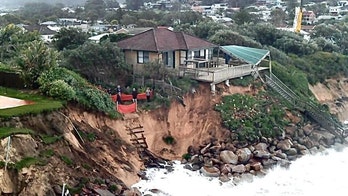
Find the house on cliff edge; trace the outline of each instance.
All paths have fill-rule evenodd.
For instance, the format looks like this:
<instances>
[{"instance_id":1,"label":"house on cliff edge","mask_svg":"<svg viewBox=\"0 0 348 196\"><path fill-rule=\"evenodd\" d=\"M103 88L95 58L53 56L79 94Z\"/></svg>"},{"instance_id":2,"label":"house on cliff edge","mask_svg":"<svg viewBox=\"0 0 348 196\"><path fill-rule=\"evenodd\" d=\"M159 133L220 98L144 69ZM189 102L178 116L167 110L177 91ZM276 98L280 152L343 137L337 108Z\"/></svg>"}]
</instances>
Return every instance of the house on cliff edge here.
<instances>
[{"instance_id":1,"label":"house on cliff edge","mask_svg":"<svg viewBox=\"0 0 348 196\"><path fill-rule=\"evenodd\" d=\"M167 68L178 69L180 65L184 65L187 60L200 58L207 61L212 59L213 49L218 47L217 45L196 37L187 34L182 32L176 32L171 30L167 27L159 27L157 28L153 28L129 38L122 40L117 43L118 47L124 52L126 63L132 65L134 70L138 70L142 68L144 64L151 62L156 62L163 63Z\"/></svg>"}]
</instances>

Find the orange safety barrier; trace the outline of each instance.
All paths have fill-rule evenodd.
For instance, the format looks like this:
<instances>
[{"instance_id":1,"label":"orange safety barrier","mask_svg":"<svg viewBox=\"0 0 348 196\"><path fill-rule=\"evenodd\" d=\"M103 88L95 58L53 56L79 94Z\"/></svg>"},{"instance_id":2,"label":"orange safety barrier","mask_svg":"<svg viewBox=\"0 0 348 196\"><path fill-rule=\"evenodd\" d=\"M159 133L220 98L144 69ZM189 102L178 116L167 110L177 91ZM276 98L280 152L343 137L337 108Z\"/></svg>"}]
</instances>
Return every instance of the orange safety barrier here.
<instances>
[{"instance_id":1,"label":"orange safety barrier","mask_svg":"<svg viewBox=\"0 0 348 196\"><path fill-rule=\"evenodd\" d=\"M137 107L136 103L133 103L129 105L117 104L117 111L123 114L128 113L132 113L137 111Z\"/></svg>"},{"instance_id":2,"label":"orange safety barrier","mask_svg":"<svg viewBox=\"0 0 348 196\"><path fill-rule=\"evenodd\" d=\"M132 101L132 95L121 93L121 100L124 101Z\"/></svg>"},{"instance_id":3,"label":"orange safety barrier","mask_svg":"<svg viewBox=\"0 0 348 196\"><path fill-rule=\"evenodd\" d=\"M132 101L132 97L133 99L132 95L121 93L121 101ZM148 99L146 97L146 93L140 93L137 95L137 99L140 100L144 100ZM112 100L115 102L117 101L117 95L111 95ZM151 90L150 97L152 98L154 96L154 92L152 91Z\"/></svg>"},{"instance_id":4,"label":"orange safety barrier","mask_svg":"<svg viewBox=\"0 0 348 196\"><path fill-rule=\"evenodd\" d=\"M111 97L112 101L116 103L117 99L117 95L111 95Z\"/></svg>"}]
</instances>

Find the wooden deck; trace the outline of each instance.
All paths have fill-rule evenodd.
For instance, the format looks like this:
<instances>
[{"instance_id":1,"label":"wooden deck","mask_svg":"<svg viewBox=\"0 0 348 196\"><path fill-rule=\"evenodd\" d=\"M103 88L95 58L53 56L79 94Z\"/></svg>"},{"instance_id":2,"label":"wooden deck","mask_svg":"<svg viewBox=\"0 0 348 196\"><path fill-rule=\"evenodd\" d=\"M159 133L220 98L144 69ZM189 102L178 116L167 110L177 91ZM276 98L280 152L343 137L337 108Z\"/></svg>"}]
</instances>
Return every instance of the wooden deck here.
<instances>
[{"instance_id":1,"label":"wooden deck","mask_svg":"<svg viewBox=\"0 0 348 196\"><path fill-rule=\"evenodd\" d=\"M215 67L205 68L190 68L183 66L179 67L179 75L182 76L190 77L191 78L199 81L208 82L213 84L217 84L227 80L244 76L250 75L254 72L269 69L268 67L257 67L250 64L243 64L245 65L233 66L223 65Z\"/></svg>"}]
</instances>

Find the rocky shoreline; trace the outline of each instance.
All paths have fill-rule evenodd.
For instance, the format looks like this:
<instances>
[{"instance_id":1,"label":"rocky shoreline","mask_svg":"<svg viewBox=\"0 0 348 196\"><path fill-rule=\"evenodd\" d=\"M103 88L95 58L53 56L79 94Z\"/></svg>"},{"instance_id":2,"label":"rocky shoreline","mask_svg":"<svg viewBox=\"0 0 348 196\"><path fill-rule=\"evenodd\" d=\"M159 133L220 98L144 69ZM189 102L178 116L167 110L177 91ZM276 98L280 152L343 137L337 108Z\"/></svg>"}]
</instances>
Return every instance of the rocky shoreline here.
<instances>
[{"instance_id":1,"label":"rocky shoreline","mask_svg":"<svg viewBox=\"0 0 348 196\"><path fill-rule=\"evenodd\" d=\"M212 139L206 142L197 148L190 146L188 149L186 159L184 157L181 162L185 168L194 171L200 171L204 176L211 177L218 177L221 182L226 182L232 180L236 183L246 176L251 175L256 175L265 174L265 170L277 165L286 167L290 165L292 161L306 154L313 154L331 147L337 143L341 143L341 140L326 130L319 127L316 127L308 124L301 128L299 128L293 124L285 129L283 136L279 138L263 138L257 143L249 145L241 146L240 145Z\"/></svg>"}]
</instances>

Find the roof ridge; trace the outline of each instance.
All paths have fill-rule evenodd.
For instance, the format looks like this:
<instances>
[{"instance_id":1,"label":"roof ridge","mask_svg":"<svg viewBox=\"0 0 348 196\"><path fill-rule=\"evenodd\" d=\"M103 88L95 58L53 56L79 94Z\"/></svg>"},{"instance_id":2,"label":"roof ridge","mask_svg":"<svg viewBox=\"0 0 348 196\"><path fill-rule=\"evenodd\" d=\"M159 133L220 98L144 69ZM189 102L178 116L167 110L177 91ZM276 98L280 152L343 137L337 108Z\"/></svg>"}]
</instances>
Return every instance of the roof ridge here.
<instances>
[{"instance_id":1,"label":"roof ridge","mask_svg":"<svg viewBox=\"0 0 348 196\"><path fill-rule=\"evenodd\" d=\"M156 50L159 51L158 42L157 40L156 33L157 28L154 28L153 31L154 40L155 44Z\"/></svg>"},{"instance_id":2,"label":"roof ridge","mask_svg":"<svg viewBox=\"0 0 348 196\"><path fill-rule=\"evenodd\" d=\"M181 31L179 32L183 38L185 46L185 50L186 48L188 51L188 47L186 39L184 32Z\"/></svg>"}]
</instances>

